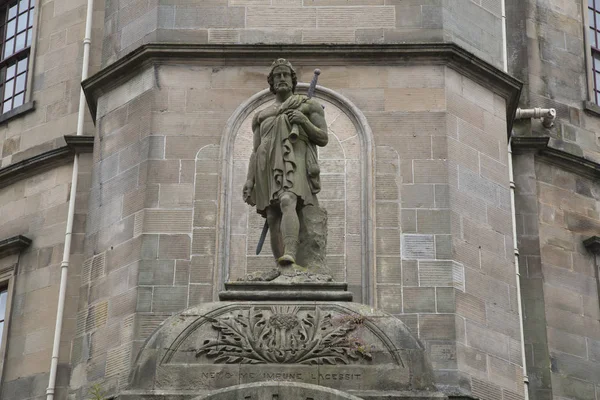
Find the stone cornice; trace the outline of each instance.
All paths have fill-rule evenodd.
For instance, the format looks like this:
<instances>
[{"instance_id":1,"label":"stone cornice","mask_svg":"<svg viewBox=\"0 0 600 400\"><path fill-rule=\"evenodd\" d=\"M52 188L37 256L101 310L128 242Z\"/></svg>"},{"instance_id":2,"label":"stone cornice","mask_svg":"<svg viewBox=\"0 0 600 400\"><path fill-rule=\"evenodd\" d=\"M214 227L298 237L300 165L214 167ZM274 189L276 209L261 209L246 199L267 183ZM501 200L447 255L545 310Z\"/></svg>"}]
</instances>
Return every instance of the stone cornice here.
<instances>
[{"instance_id":1,"label":"stone cornice","mask_svg":"<svg viewBox=\"0 0 600 400\"><path fill-rule=\"evenodd\" d=\"M17 181L31 176L39 172L61 164L69 160L75 153L89 153L93 152L94 136L82 136L64 135L66 145L55 149L50 150L15 163L0 169L0 189Z\"/></svg>"},{"instance_id":2,"label":"stone cornice","mask_svg":"<svg viewBox=\"0 0 600 400\"><path fill-rule=\"evenodd\" d=\"M21 235L17 235L6 239L0 240L0 257L2 257L20 252L31 244L32 240L26 237Z\"/></svg>"},{"instance_id":3,"label":"stone cornice","mask_svg":"<svg viewBox=\"0 0 600 400\"><path fill-rule=\"evenodd\" d=\"M520 137L516 136L512 138L512 144L513 152L517 154L529 151L534 151L542 158L550 163L561 166L566 169L587 177L594 179L600 178L600 164L577 155L552 147L549 137Z\"/></svg>"},{"instance_id":4,"label":"stone cornice","mask_svg":"<svg viewBox=\"0 0 600 400\"><path fill-rule=\"evenodd\" d=\"M367 45L346 44L334 45L265 45L239 45L157 44L151 43L142 46L85 80L82 84L93 117L95 120L98 99L101 95L136 73L145 66L155 63L173 63L191 61L208 65L270 65L273 59L279 57L288 57L296 65L320 66L325 62L329 65L370 65L384 63L402 65L447 65L495 92L506 100L507 110L508 132L512 131L512 124L518 103L522 86L520 81L479 58L453 43L422 43Z\"/></svg>"}]
</instances>

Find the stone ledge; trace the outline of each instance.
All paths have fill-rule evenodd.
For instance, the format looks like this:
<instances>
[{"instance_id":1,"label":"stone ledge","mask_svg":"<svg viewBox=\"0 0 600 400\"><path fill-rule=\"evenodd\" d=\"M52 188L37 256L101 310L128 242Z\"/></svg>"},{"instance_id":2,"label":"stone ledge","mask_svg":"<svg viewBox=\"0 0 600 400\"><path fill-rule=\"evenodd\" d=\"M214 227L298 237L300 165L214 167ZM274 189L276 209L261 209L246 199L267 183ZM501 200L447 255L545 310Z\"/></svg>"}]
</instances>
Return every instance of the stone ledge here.
<instances>
[{"instance_id":1,"label":"stone ledge","mask_svg":"<svg viewBox=\"0 0 600 400\"><path fill-rule=\"evenodd\" d=\"M600 106L595 103L588 101L584 101L583 104L583 110L594 115L595 116L600 117Z\"/></svg>"},{"instance_id":2,"label":"stone ledge","mask_svg":"<svg viewBox=\"0 0 600 400\"><path fill-rule=\"evenodd\" d=\"M518 154L530 151L534 151L545 160L552 164L561 166L568 170L585 176L592 179L596 179L600 178L600 164L590 160L586 159L582 156L575 155L565 151L553 147L550 141L550 137L522 137L514 136L512 140L513 153Z\"/></svg>"},{"instance_id":3,"label":"stone ledge","mask_svg":"<svg viewBox=\"0 0 600 400\"><path fill-rule=\"evenodd\" d=\"M26 237L21 235L17 235L6 239L0 240L0 257L2 257L20 252L29 246L32 242L32 240Z\"/></svg>"},{"instance_id":4,"label":"stone ledge","mask_svg":"<svg viewBox=\"0 0 600 400\"><path fill-rule=\"evenodd\" d=\"M31 111L35 110L35 101L30 101L7 112L0 115L0 124L7 122L12 119L25 114Z\"/></svg>"},{"instance_id":5,"label":"stone ledge","mask_svg":"<svg viewBox=\"0 0 600 400\"><path fill-rule=\"evenodd\" d=\"M78 136L66 135L64 137L66 145L25 159L0 169L0 188L5 187L17 181L31 176L39 172L54 166L60 165L68 160L72 156L77 153L89 153L93 152L94 136Z\"/></svg>"},{"instance_id":6,"label":"stone ledge","mask_svg":"<svg viewBox=\"0 0 600 400\"><path fill-rule=\"evenodd\" d=\"M109 90L117 86L135 74L143 67L156 62L164 63L199 62L204 65L267 66L277 57L286 57L292 60L295 65L319 65L326 61L330 65L378 65L388 62L397 65L447 65L459 71L464 75L495 92L506 100L508 128L506 135L510 134L522 87L522 83L518 80L453 43L420 43L365 45L349 44L323 45L271 45L261 44L257 45L163 44L151 43L142 46L85 80L82 84L92 116L95 122L98 99Z\"/></svg>"},{"instance_id":7,"label":"stone ledge","mask_svg":"<svg viewBox=\"0 0 600 400\"><path fill-rule=\"evenodd\" d=\"M347 291L347 284L338 282L312 282L290 283L264 282L229 282L225 284L226 290L219 293L219 300L224 301L276 301L280 300L295 301L352 301L352 293Z\"/></svg>"}]
</instances>

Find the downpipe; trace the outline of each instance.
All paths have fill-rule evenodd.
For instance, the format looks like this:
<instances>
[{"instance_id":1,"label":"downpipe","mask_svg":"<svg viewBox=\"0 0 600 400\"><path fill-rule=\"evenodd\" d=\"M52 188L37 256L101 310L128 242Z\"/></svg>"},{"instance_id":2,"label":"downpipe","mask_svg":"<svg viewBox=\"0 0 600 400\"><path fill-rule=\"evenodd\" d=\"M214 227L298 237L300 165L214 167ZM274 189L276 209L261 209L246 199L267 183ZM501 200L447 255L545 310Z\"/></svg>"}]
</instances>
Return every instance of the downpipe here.
<instances>
[{"instance_id":1,"label":"downpipe","mask_svg":"<svg viewBox=\"0 0 600 400\"><path fill-rule=\"evenodd\" d=\"M508 155L508 162L511 212L513 247L516 283L517 301L520 335L522 363L523 386L524 392L524 400L529 400L529 382L526 359L522 299L520 280L519 255L516 225L515 190L512 151L512 132L507 145ZM502 40L503 68L504 72L508 73L507 36L506 11L506 0L501 0L502 28ZM526 118L529 114L530 110L524 110L518 109L516 118ZM550 120L551 127L557 112L554 109L554 113L546 113L547 116L553 115L552 119L546 117L546 121ZM533 109L533 115L540 115L542 118L542 109ZM544 126L546 126L545 120L543 119Z\"/></svg>"},{"instance_id":2,"label":"downpipe","mask_svg":"<svg viewBox=\"0 0 600 400\"><path fill-rule=\"evenodd\" d=\"M519 317L521 346L523 373L523 379L525 387L525 400L529 399L528 393L529 383L529 379L527 373L524 338L524 326L522 308L522 295L520 285L520 279L519 254L516 227L515 195L516 187L514 181L513 161L512 150L512 137L513 133L511 131L508 147L508 161L510 188L511 216L512 222L513 246L514 252L517 292L517 298ZM520 119L540 119L543 126L547 129L553 128L557 114L555 109L551 108L547 109L541 108L522 109L518 108L515 115L515 120Z\"/></svg>"},{"instance_id":3,"label":"downpipe","mask_svg":"<svg viewBox=\"0 0 600 400\"><path fill-rule=\"evenodd\" d=\"M73 162L72 177L68 211L63 254L61 265L61 273L57 311L51 362L49 377L49 383L46 393L46 400L53 400L55 392L59 355L66 296L67 282L72 240L72 236L78 180L79 164L79 154L75 153ZM87 5L85 35L83 43L82 81L88 77L92 29L93 5L93 0L88 0ZM83 135L85 112L85 94L81 88L78 113L77 130L77 136Z\"/></svg>"},{"instance_id":4,"label":"downpipe","mask_svg":"<svg viewBox=\"0 0 600 400\"><path fill-rule=\"evenodd\" d=\"M520 266L519 261L519 254L516 225L516 219L515 196L516 186L514 180L512 146L512 132L508 145L508 163L509 175L510 193L511 215L512 227L513 247L516 281L517 304L519 319L520 337L522 361L522 367L524 390L524 400L529 400L529 380L527 370L525 347L524 327L522 302Z\"/></svg>"}]
</instances>

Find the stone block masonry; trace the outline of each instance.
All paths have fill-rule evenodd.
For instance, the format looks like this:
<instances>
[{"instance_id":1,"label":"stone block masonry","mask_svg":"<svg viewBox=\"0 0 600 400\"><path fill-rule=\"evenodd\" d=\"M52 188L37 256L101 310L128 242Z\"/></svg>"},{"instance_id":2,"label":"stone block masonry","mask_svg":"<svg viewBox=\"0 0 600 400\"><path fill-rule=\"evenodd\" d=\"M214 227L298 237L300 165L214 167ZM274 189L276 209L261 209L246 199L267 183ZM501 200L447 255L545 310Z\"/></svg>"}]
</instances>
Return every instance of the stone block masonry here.
<instances>
[{"instance_id":1,"label":"stone block masonry","mask_svg":"<svg viewBox=\"0 0 600 400\"><path fill-rule=\"evenodd\" d=\"M361 215L365 189L356 183L364 180L361 159L366 141L346 110L323 98L331 143L320 151L323 189L319 197L330 216L327 262L336 280L346 281L358 300L371 291L375 305L405 320L427 347L441 384L460 390L459 375L474 392L484 386L499 393L519 395L518 337L514 329L517 316L514 301L515 286L510 253L506 248L511 231L495 217L507 212L506 137L490 126L505 125L504 99L445 66L375 66L347 67L324 66L320 84L345 94L354 104L360 105L373 130L374 231L375 281L369 283L364 274L365 217ZM100 304L108 304L108 318L82 328L80 340L112 324L125 328L116 316L133 318L133 333L116 340L113 348L92 348L92 358L106 365L104 372L97 370L95 375L123 387L127 360L115 354L133 356L149 330L139 328L143 317L159 322L164 316L213 299L223 277L234 279L253 271L269 269L273 262L268 255L253 255L264 219L249 210L234 193L243 184L252 143L251 114L241 121L229 154L231 171L226 181L222 168L222 132L234 110L253 94L265 89L265 73L255 67L213 67L163 64L148 70L103 96L98 110L104 110L98 121L100 135L125 145L102 147L96 157L98 176L92 188L94 198L86 248L106 255L108 269L90 280L90 289L97 293L81 315L87 315ZM128 275L127 284L113 293L94 290L98 282L120 273ZM224 231L219 211L224 205L221 190L232 191L228 231ZM506 379L490 381L487 370L505 372ZM126 156L131 146L144 150L136 159ZM219 252L225 234L229 235L226 256ZM299 66L300 80L311 74L310 68ZM487 360L482 366L469 358L474 354ZM123 168L110 168L115 159L126 163ZM85 388L92 375L78 383Z\"/></svg>"},{"instance_id":2,"label":"stone block masonry","mask_svg":"<svg viewBox=\"0 0 600 400\"><path fill-rule=\"evenodd\" d=\"M228 44L298 44L374 43L439 42L450 41L456 43L497 66L501 66L501 50L498 44L501 40L500 0L477 2L466 0L449 1L435 0L385 0L367 1L311 0L281 1L277 0L253 1L215 0L193 3L181 0L157 2L114 0L107 9L104 27L103 65L108 65L143 44L153 42L174 42Z\"/></svg>"}]
</instances>

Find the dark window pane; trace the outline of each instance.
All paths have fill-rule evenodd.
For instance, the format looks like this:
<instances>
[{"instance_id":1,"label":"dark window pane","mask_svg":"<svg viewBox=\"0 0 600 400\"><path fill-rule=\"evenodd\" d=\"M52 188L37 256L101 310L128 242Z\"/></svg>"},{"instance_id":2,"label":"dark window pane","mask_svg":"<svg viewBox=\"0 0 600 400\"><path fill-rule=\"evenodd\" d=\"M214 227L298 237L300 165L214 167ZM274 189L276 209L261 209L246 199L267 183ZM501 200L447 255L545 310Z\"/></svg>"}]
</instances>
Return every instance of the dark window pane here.
<instances>
[{"instance_id":1,"label":"dark window pane","mask_svg":"<svg viewBox=\"0 0 600 400\"><path fill-rule=\"evenodd\" d=\"M24 32L18 35L17 34L16 41L15 52L23 49L24 47L25 49L26 41L26 32Z\"/></svg>"},{"instance_id":2,"label":"dark window pane","mask_svg":"<svg viewBox=\"0 0 600 400\"><path fill-rule=\"evenodd\" d=\"M15 32L16 24L16 20L11 20L7 25L6 34L6 38L8 39L14 36Z\"/></svg>"},{"instance_id":3,"label":"dark window pane","mask_svg":"<svg viewBox=\"0 0 600 400\"><path fill-rule=\"evenodd\" d=\"M14 79L10 79L12 80L7 81L5 85L4 98L5 101L13 96L14 83Z\"/></svg>"},{"instance_id":4,"label":"dark window pane","mask_svg":"<svg viewBox=\"0 0 600 400\"><path fill-rule=\"evenodd\" d=\"M3 107L2 112L5 113L11 110L12 108L12 100L8 100L8 101L4 103Z\"/></svg>"},{"instance_id":5,"label":"dark window pane","mask_svg":"<svg viewBox=\"0 0 600 400\"><path fill-rule=\"evenodd\" d=\"M15 76L16 65L12 64L14 65L9 66L6 71L6 79L10 79Z\"/></svg>"},{"instance_id":6,"label":"dark window pane","mask_svg":"<svg viewBox=\"0 0 600 400\"><path fill-rule=\"evenodd\" d=\"M23 14L18 17L18 32L22 32L23 31L27 28L28 18L28 14Z\"/></svg>"},{"instance_id":7,"label":"dark window pane","mask_svg":"<svg viewBox=\"0 0 600 400\"><path fill-rule=\"evenodd\" d=\"M15 17L16 17L17 13L17 6L16 4L10 8L9 11L8 18L9 20Z\"/></svg>"},{"instance_id":8,"label":"dark window pane","mask_svg":"<svg viewBox=\"0 0 600 400\"><path fill-rule=\"evenodd\" d=\"M24 93L22 93L20 94L15 96L14 98L14 102L13 107L17 107L23 104L24 102Z\"/></svg>"},{"instance_id":9,"label":"dark window pane","mask_svg":"<svg viewBox=\"0 0 600 400\"><path fill-rule=\"evenodd\" d=\"M17 74L21 74L21 73L26 71L27 69L28 58L27 57L23 59L19 61L18 60Z\"/></svg>"},{"instance_id":10,"label":"dark window pane","mask_svg":"<svg viewBox=\"0 0 600 400\"><path fill-rule=\"evenodd\" d=\"M7 299L7 290L5 289L0 292L0 321L4 321L5 320L5 316ZM2 331L0 329L0 336L2 335Z\"/></svg>"}]
</instances>

